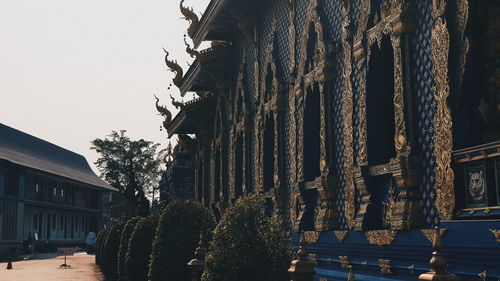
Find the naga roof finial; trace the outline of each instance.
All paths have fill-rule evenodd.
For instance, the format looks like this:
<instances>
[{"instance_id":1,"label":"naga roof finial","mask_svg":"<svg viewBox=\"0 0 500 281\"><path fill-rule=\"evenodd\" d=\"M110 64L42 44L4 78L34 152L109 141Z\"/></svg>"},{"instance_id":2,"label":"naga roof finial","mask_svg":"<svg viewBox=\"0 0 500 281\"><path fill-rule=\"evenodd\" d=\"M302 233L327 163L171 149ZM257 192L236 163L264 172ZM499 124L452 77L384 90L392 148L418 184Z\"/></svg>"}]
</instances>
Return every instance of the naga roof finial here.
<instances>
[{"instance_id":1,"label":"naga roof finial","mask_svg":"<svg viewBox=\"0 0 500 281\"><path fill-rule=\"evenodd\" d=\"M186 39L186 35L184 35L184 42L186 46L186 51L190 56L192 58L196 58L199 56L200 52L192 48L191 47L187 41Z\"/></svg>"},{"instance_id":2,"label":"naga roof finial","mask_svg":"<svg viewBox=\"0 0 500 281\"><path fill-rule=\"evenodd\" d=\"M172 115L171 113L166 107L162 106L159 105L159 98L155 97L157 96L155 94L154 96L156 100L156 108L158 112L159 112L161 116L165 117L165 120L163 121L163 125L165 129L168 129L172 119Z\"/></svg>"},{"instance_id":3,"label":"naga roof finial","mask_svg":"<svg viewBox=\"0 0 500 281\"><path fill-rule=\"evenodd\" d=\"M180 109L182 110L184 106L185 105L181 102L176 101L172 96L171 94L170 96L172 101L172 105L177 109L181 108Z\"/></svg>"},{"instance_id":4,"label":"naga roof finial","mask_svg":"<svg viewBox=\"0 0 500 281\"><path fill-rule=\"evenodd\" d=\"M173 83L178 87L180 87L182 81L183 75L183 70L181 66L176 62L178 61L170 60L168 59L169 53L170 52L166 51L163 47L164 52L166 53L165 58L165 62L168 67L169 67L171 72L175 72L177 74L176 75L173 79Z\"/></svg>"},{"instance_id":5,"label":"naga roof finial","mask_svg":"<svg viewBox=\"0 0 500 281\"><path fill-rule=\"evenodd\" d=\"M180 8L181 12L186 20L190 22L190 25L188 29L188 34L192 39L199 23L199 19L195 12L194 12L192 8L188 8L183 6L185 0L181 0L180 3Z\"/></svg>"}]
</instances>

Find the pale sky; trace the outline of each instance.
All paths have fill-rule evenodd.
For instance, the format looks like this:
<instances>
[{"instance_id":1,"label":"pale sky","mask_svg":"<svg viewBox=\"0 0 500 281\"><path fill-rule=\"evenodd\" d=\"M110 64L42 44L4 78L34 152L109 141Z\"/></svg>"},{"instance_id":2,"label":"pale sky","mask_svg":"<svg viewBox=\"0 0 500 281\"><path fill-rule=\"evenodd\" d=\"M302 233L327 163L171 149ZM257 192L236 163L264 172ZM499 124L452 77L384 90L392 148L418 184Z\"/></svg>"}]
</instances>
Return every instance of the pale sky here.
<instances>
[{"instance_id":1,"label":"pale sky","mask_svg":"<svg viewBox=\"0 0 500 281\"><path fill-rule=\"evenodd\" d=\"M159 131L163 120L156 112L153 94L157 94L163 104L170 104L169 93L180 99L179 91L175 86L167 90L173 76L164 63L163 47L170 51L171 57L176 59L187 72L187 62L191 60L185 52L183 36L187 31L188 22L181 18L178 0L152 0L142 1L120 0L11 0L2 2L0 12L0 122L83 155L97 173L94 163L98 155L89 149L91 139L104 137L113 130L127 129L127 135L134 139L142 138L160 143L164 148L168 143L166 131ZM187 0L184 5L193 6L197 14L203 13L209 0ZM186 100L191 99L193 94L187 93Z\"/></svg>"}]
</instances>

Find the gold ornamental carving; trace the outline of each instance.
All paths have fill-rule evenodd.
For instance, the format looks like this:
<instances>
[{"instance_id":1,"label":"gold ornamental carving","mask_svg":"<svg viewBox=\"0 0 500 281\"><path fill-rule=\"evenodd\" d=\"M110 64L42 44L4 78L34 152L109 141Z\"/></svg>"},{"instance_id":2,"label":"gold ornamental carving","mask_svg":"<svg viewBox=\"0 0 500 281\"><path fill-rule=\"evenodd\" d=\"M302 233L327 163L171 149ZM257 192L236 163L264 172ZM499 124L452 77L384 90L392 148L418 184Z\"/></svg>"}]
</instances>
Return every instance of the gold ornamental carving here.
<instances>
[{"instance_id":1,"label":"gold ornamental carving","mask_svg":"<svg viewBox=\"0 0 500 281\"><path fill-rule=\"evenodd\" d=\"M397 231L385 230L375 230L373 231L369 231L365 232L365 235L370 244L380 246L388 246L392 244L392 243L395 239L397 235Z\"/></svg>"},{"instance_id":2,"label":"gold ornamental carving","mask_svg":"<svg viewBox=\"0 0 500 281\"><path fill-rule=\"evenodd\" d=\"M311 231L304 231L303 234L304 238L306 243L311 244L317 243L319 240L321 232Z\"/></svg>"},{"instance_id":3,"label":"gold ornamental carving","mask_svg":"<svg viewBox=\"0 0 500 281\"><path fill-rule=\"evenodd\" d=\"M353 139L353 124L352 120L353 112L353 94L351 77L352 73L352 35L350 17L350 6L348 3L342 10L344 19L342 29L342 43L343 65L343 71L342 78L344 83L342 97L342 105L344 150L343 153L344 157L345 183L344 191L345 195L345 207L344 211L346 220L349 227L353 227L355 220L355 188L353 170L354 162Z\"/></svg>"},{"instance_id":4,"label":"gold ornamental carving","mask_svg":"<svg viewBox=\"0 0 500 281\"><path fill-rule=\"evenodd\" d=\"M500 243L500 230L490 229L490 231L494 236L496 240L496 241Z\"/></svg>"},{"instance_id":5,"label":"gold ornamental carving","mask_svg":"<svg viewBox=\"0 0 500 281\"><path fill-rule=\"evenodd\" d=\"M342 268L345 269L349 269L351 265L350 264L348 256L339 256L340 263Z\"/></svg>"},{"instance_id":6,"label":"gold ornamental carving","mask_svg":"<svg viewBox=\"0 0 500 281\"><path fill-rule=\"evenodd\" d=\"M447 99L449 95L448 65L449 43L449 35L445 19L441 17L444 12L445 1L439 0L434 0L433 3L434 10L433 14L437 17L431 34L431 52L433 61L432 66L435 82L433 89L435 95L436 105L436 112L434 118L434 154L436 158L435 178L436 192L437 193L436 204L441 220L452 220L455 206L455 195L453 183L454 179L454 174L451 167L452 137L452 119L450 110L448 106Z\"/></svg>"},{"instance_id":7,"label":"gold ornamental carving","mask_svg":"<svg viewBox=\"0 0 500 281\"><path fill-rule=\"evenodd\" d=\"M393 274L391 265L391 261L387 259L378 259L380 267L380 270L381 274L389 275Z\"/></svg>"},{"instance_id":8,"label":"gold ornamental carving","mask_svg":"<svg viewBox=\"0 0 500 281\"><path fill-rule=\"evenodd\" d=\"M334 233L338 240L342 243L343 241L346 237L348 233L348 231L334 231Z\"/></svg>"},{"instance_id":9,"label":"gold ornamental carving","mask_svg":"<svg viewBox=\"0 0 500 281\"><path fill-rule=\"evenodd\" d=\"M434 240L437 235L437 239L441 240L443 236L447 229L445 228L440 228L442 229L437 228L435 229L425 229L421 230L421 231L426 238L427 238L429 242L433 243Z\"/></svg>"},{"instance_id":10,"label":"gold ornamental carving","mask_svg":"<svg viewBox=\"0 0 500 281\"><path fill-rule=\"evenodd\" d=\"M290 51L289 62L288 61L290 72L293 72L295 69L295 52L296 38L295 17L295 2L294 0L291 4L289 15L289 28L288 32L289 48Z\"/></svg>"},{"instance_id":11,"label":"gold ornamental carving","mask_svg":"<svg viewBox=\"0 0 500 281\"><path fill-rule=\"evenodd\" d=\"M394 138L395 144L395 149L398 155L402 154L407 155L411 153L406 134L405 105L403 95L403 68L401 44L401 40L400 36L391 36L391 40L393 49L394 57L394 93L393 102L394 106L395 134Z\"/></svg>"}]
</instances>

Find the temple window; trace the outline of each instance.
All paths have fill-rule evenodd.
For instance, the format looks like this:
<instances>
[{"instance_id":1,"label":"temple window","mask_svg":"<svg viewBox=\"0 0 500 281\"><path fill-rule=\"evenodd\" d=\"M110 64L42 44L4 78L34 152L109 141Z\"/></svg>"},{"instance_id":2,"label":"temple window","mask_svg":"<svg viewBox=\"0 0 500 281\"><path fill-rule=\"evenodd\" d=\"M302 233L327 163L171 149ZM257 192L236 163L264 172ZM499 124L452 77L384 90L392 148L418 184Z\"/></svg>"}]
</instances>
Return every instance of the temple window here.
<instances>
[{"instance_id":1,"label":"temple window","mask_svg":"<svg viewBox=\"0 0 500 281\"><path fill-rule=\"evenodd\" d=\"M215 157L215 175L214 196L215 202L217 202L220 200L221 196L221 170L221 154L220 149L217 149Z\"/></svg>"},{"instance_id":2,"label":"temple window","mask_svg":"<svg viewBox=\"0 0 500 281\"><path fill-rule=\"evenodd\" d=\"M304 155L303 159L304 163L304 182L314 181L320 174L320 129L321 125L320 110L320 93L318 84L313 84L315 85L307 89L307 93L305 105L303 128L304 132Z\"/></svg>"},{"instance_id":3,"label":"temple window","mask_svg":"<svg viewBox=\"0 0 500 281\"><path fill-rule=\"evenodd\" d=\"M367 75L366 87L367 150L368 166L372 167L375 166L389 163L396 155L394 138L395 134L394 87L394 59L393 50L390 39L384 36L381 43L372 45ZM365 223L363 227L366 229L377 229L390 227L391 213L390 215L391 205L395 201L394 194L394 186L393 177L391 174L370 175L364 180L371 195L371 205L365 216Z\"/></svg>"},{"instance_id":4,"label":"temple window","mask_svg":"<svg viewBox=\"0 0 500 281\"><path fill-rule=\"evenodd\" d=\"M237 141L236 139L235 160L235 197L238 198L242 196L243 182L243 138L241 134L238 134Z\"/></svg>"},{"instance_id":5,"label":"temple window","mask_svg":"<svg viewBox=\"0 0 500 281\"><path fill-rule=\"evenodd\" d=\"M317 47L316 49L317 41L317 34L313 23L311 23L309 27L309 35L307 45L307 55L305 71L306 74L310 72L315 69L316 65L316 55Z\"/></svg>"},{"instance_id":6,"label":"temple window","mask_svg":"<svg viewBox=\"0 0 500 281\"><path fill-rule=\"evenodd\" d=\"M274 187L274 182L273 177L275 172L274 161L274 135L275 131L274 124L274 119L271 113L267 118L265 123L264 134L264 168L263 166L264 172L264 191L266 192Z\"/></svg>"},{"instance_id":7,"label":"temple window","mask_svg":"<svg viewBox=\"0 0 500 281\"><path fill-rule=\"evenodd\" d=\"M392 45L389 38L384 37L380 50L376 43L372 48L367 77L367 132L368 162L369 166L387 163L396 155L395 150L394 138L395 132L394 105L393 101L394 95L394 62Z\"/></svg>"},{"instance_id":8,"label":"temple window","mask_svg":"<svg viewBox=\"0 0 500 281\"><path fill-rule=\"evenodd\" d=\"M204 170L203 159L202 159L198 161L197 170L196 169L197 175L196 181L197 187L196 194L196 198L198 201L202 201L203 197L203 174Z\"/></svg>"}]
</instances>

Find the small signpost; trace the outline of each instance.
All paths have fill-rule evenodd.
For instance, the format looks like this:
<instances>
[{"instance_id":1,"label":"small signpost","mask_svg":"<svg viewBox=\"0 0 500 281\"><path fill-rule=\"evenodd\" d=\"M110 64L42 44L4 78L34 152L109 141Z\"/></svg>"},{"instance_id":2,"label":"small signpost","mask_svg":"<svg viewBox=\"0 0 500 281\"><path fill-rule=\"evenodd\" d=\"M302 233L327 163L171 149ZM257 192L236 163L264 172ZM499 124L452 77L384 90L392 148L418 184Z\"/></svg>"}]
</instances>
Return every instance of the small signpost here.
<instances>
[{"instance_id":1,"label":"small signpost","mask_svg":"<svg viewBox=\"0 0 500 281\"><path fill-rule=\"evenodd\" d=\"M73 256L74 254L74 248L58 248L57 250L57 254L60 255L64 255L64 263L60 265L60 268L69 268L71 267L66 261L67 256Z\"/></svg>"}]
</instances>

